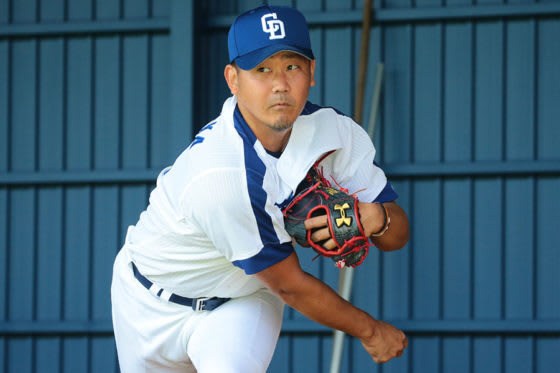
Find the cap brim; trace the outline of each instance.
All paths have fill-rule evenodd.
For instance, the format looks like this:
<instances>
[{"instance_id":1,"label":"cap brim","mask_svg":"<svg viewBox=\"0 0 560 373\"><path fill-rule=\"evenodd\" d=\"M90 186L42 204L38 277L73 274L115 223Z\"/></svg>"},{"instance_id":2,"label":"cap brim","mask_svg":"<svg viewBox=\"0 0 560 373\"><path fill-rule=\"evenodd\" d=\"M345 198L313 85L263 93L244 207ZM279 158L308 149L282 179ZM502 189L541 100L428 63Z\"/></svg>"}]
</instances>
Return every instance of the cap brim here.
<instances>
[{"instance_id":1,"label":"cap brim","mask_svg":"<svg viewBox=\"0 0 560 373\"><path fill-rule=\"evenodd\" d=\"M297 53L310 60L314 60L314 56L311 50L304 49L295 47L291 45L279 44L275 44L254 51L245 55L237 57L234 61L241 69L246 70L250 70L269 57L281 51L291 51Z\"/></svg>"}]
</instances>

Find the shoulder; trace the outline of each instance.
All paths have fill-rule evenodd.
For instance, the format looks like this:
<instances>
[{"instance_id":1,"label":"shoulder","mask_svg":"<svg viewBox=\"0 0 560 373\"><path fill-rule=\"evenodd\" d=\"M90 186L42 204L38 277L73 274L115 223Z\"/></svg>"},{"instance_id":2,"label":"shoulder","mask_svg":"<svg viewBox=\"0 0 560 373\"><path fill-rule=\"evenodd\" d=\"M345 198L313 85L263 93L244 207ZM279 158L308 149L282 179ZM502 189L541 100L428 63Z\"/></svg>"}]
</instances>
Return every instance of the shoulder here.
<instances>
[{"instance_id":1,"label":"shoulder","mask_svg":"<svg viewBox=\"0 0 560 373\"><path fill-rule=\"evenodd\" d=\"M301 112L300 117L304 117L303 118L315 115L328 115L334 118L337 117L347 118L351 120L351 118L336 108L331 106L323 106L315 104L310 101L307 101Z\"/></svg>"},{"instance_id":2,"label":"shoulder","mask_svg":"<svg viewBox=\"0 0 560 373\"><path fill-rule=\"evenodd\" d=\"M305 106L300 116L299 121L305 123L306 126L313 127L318 132L331 137L335 136L341 139L343 146L352 146L352 144L362 146L370 142L370 138L366 131L348 115L334 107L318 105L308 101Z\"/></svg>"},{"instance_id":3,"label":"shoulder","mask_svg":"<svg viewBox=\"0 0 560 373\"><path fill-rule=\"evenodd\" d=\"M337 115L350 118L341 111L333 107L327 106L323 106L315 104L309 101L308 100L302 111L301 115L303 116L307 115L311 115L318 112L324 112L329 113L332 115Z\"/></svg>"},{"instance_id":4,"label":"shoulder","mask_svg":"<svg viewBox=\"0 0 560 373\"><path fill-rule=\"evenodd\" d=\"M314 123L317 125L322 125L322 130L335 130L342 127L345 131L351 130L352 131L357 131L358 133L365 132L362 127L349 116L335 107L318 105L308 101L305 106L300 115L300 119L306 122Z\"/></svg>"}]
</instances>

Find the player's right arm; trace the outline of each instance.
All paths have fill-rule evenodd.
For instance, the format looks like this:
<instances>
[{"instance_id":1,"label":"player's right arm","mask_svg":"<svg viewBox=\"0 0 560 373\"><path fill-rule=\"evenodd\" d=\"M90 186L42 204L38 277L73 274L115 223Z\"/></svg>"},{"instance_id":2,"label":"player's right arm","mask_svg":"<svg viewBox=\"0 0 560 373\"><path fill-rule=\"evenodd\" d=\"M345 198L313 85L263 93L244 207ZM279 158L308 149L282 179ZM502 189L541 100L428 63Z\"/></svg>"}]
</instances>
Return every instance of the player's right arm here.
<instances>
[{"instance_id":1,"label":"player's right arm","mask_svg":"<svg viewBox=\"0 0 560 373\"><path fill-rule=\"evenodd\" d=\"M407 339L403 332L384 322L376 320L367 313L348 302L341 297L326 284L301 269L297 255L293 252L288 258L254 275L270 289L283 299L285 303L311 319L328 327L340 330L361 340L364 347L377 363L388 361L392 358L400 356L407 345Z\"/></svg>"}]
</instances>

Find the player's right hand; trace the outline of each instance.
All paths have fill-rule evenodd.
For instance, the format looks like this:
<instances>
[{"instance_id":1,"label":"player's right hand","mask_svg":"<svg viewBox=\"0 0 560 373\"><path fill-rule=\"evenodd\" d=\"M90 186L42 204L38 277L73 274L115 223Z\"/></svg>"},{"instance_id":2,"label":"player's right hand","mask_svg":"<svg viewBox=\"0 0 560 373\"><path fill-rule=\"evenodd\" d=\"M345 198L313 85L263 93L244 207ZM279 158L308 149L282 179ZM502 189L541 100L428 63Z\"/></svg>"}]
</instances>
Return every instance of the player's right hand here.
<instances>
[{"instance_id":1,"label":"player's right hand","mask_svg":"<svg viewBox=\"0 0 560 373\"><path fill-rule=\"evenodd\" d=\"M396 357L400 357L407 346L408 342L406 335L400 330L389 324L382 321L376 320L376 326L375 331L372 336L366 339L361 339L362 344L366 350L372 357L376 363L384 363Z\"/></svg>"}]
</instances>

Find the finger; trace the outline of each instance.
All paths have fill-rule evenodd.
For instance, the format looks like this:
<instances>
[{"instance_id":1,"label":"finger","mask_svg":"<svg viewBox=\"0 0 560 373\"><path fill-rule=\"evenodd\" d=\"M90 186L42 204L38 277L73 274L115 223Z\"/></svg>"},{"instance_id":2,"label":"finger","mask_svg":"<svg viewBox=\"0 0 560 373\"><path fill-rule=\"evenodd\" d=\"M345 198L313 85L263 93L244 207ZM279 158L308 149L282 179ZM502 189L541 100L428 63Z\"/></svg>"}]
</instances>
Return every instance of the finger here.
<instances>
[{"instance_id":1,"label":"finger","mask_svg":"<svg viewBox=\"0 0 560 373\"><path fill-rule=\"evenodd\" d=\"M328 228L322 228L324 229L319 229L312 233L311 235L311 239L315 242L319 242L325 240L327 240L332 237L331 236Z\"/></svg>"},{"instance_id":2,"label":"finger","mask_svg":"<svg viewBox=\"0 0 560 373\"><path fill-rule=\"evenodd\" d=\"M330 232L328 228L322 228L324 229L319 229L313 232L310 236L312 241L318 244L328 251L333 250L337 248L337 246L335 242L331 237Z\"/></svg>"},{"instance_id":3,"label":"finger","mask_svg":"<svg viewBox=\"0 0 560 373\"><path fill-rule=\"evenodd\" d=\"M333 250L337 249L337 246L334 240L332 239L330 239L328 240L322 244L323 247L328 250Z\"/></svg>"},{"instance_id":4,"label":"finger","mask_svg":"<svg viewBox=\"0 0 560 373\"><path fill-rule=\"evenodd\" d=\"M374 358L374 361L377 363L385 363L389 361L391 359L389 358Z\"/></svg>"},{"instance_id":5,"label":"finger","mask_svg":"<svg viewBox=\"0 0 560 373\"><path fill-rule=\"evenodd\" d=\"M307 230L313 229L316 228L324 227L328 225L327 215L320 215L322 216L313 217L306 220L305 219L304 225Z\"/></svg>"}]
</instances>

